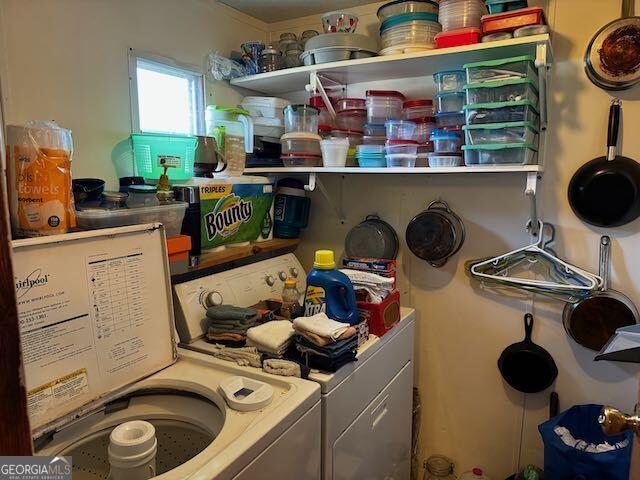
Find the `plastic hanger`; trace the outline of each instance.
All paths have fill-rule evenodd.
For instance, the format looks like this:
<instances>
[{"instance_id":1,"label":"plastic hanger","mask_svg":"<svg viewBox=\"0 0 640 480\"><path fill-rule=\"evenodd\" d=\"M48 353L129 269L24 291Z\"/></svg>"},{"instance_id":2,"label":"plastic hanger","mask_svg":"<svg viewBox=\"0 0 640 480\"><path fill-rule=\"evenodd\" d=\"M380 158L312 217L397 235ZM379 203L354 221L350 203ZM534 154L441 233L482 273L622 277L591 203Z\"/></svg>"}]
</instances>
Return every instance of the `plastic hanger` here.
<instances>
[{"instance_id":1,"label":"plastic hanger","mask_svg":"<svg viewBox=\"0 0 640 480\"><path fill-rule=\"evenodd\" d=\"M527 290L537 290L543 293L552 295L557 292L563 295L574 293L582 297L602 286L602 278L573 265L559 258L551 252L548 246L553 240L556 231L552 229L553 235L551 240L545 240L544 231L547 225L540 221L539 226L540 235L536 242L504 254L477 262L472 262L469 269L471 276L480 280L498 283L504 286L510 286ZM527 260L534 262L541 261L549 265L554 272L549 271L548 276L556 281L531 279L507 275L507 271Z\"/></svg>"}]
</instances>

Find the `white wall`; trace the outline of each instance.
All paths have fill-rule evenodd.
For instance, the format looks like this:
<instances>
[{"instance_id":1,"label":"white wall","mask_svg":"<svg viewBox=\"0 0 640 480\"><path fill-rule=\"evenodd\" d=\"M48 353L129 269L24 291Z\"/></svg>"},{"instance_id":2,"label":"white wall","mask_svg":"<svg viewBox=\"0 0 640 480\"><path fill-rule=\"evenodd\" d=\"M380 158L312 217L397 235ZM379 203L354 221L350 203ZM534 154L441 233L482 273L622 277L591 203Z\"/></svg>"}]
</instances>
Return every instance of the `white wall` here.
<instances>
[{"instance_id":1,"label":"white wall","mask_svg":"<svg viewBox=\"0 0 640 480\"><path fill-rule=\"evenodd\" d=\"M107 179L110 187L117 187L117 179L111 158L113 148L131 133L131 121L127 53L129 48L152 52L203 68L206 54L215 49L228 56L231 50L238 50L241 43L249 39L267 40L266 24L210 0L112 0L106 1L77 0L0 0L0 27L6 48L0 51L1 60L6 124L20 124L33 119L54 119L61 125L73 131L74 144L73 173L75 178L91 176ZM210 86L207 102L235 106L243 96L222 81Z\"/></svg>"},{"instance_id":2,"label":"white wall","mask_svg":"<svg viewBox=\"0 0 640 480\"><path fill-rule=\"evenodd\" d=\"M415 382L421 391L423 404L420 441L420 460L434 453L446 454L456 460L458 474L474 466L484 467L491 478L501 480L528 463L543 464L542 447L537 426L547 418L549 391L526 396L513 391L502 379L495 363L505 347L523 338L522 314L530 309L530 301L502 297L473 287L464 272L465 260L500 254L529 242L524 226L530 212L524 195L525 179L521 174L441 176L355 175L321 177L347 215L343 226L319 192L312 194L312 218L297 254L309 268L316 248L331 248L342 255L344 238L349 229L370 213L376 212L395 227L401 238L400 283L403 304L415 307L418 313ZM581 163L604 153L609 95L590 84L582 70L582 55L592 34L603 24L619 15L619 3L591 0L530 1L545 6L553 31L554 61L546 169L541 186L540 202L544 218L557 226L556 250L561 256L578 265L597 272L599 235L606 233L613 237L612 285L638 302L640 289L640 262L632 247L639 241L640 220L616 230L595 229L582 224L572 213L565 198L569 178ZM592 361L594 353L574 344L566 335L561 320L563 304L537 298L533 310L536 321L533 339L552 353L560 372L554 388L559 394L562 410L577 403L606 403L631 411L636 399L638 366ZM403 238L407 223L433 199L442 198L462 217L468 233L462 251L443 268L437 270L409 253ZM633 134L640 117L639 88L622 94L624 115L623 152L640 160L640 137ZM349 96L363 95L366 88L381 87L391 88L417 95L433 88L428 80L381 82L349 88ZM276 40L281 32L321 28L318 15L271 25L271 38ZM377 33L376 4L351 9L360 16L362 31Z\"/></svg>"}]
</instances>

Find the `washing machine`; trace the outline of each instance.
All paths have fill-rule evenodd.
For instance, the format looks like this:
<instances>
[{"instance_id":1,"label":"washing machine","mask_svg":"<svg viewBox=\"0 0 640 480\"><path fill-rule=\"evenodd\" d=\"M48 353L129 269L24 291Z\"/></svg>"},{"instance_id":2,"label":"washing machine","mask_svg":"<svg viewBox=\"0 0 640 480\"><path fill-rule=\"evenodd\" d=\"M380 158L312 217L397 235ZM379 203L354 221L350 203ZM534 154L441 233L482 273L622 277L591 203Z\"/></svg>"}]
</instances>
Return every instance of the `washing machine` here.
<instances>
[{"instance_id":1,"label":"washing machine","mask_svg":"<svg viewBox=\"0 0 640 480\"><path fill-rule=\"evenodd\" d=\"M322 431L322 479L349 480L358 478L387 479L407 479L410 475L414 334L415 311L402 307L400 321L382 337L371 336L358 350L357 361L344 366L334 373L326 373L312 370L308 378L320 385L322 397ZM206 353L212 346L202 339L206 330L205 310L210 305L227 304L248 307L262 300L280 297L285 279L290 275L298 280L298 288L304 292L306 274L301 264L294 254L286 254L179 284L174 286L176 321L182 347Z\"/></svg>"},{"instance_id":2,"label":"washing machine","mask_svg":"<svg viewBox=\"0 0 640 480\"><path fill-rule=\"evenodd\" d=\"M275 377L254 369L243 369L233 364L177 346L164 227L158 224L109 229L25 240L13 241L13 261L30 418L36 455L72 456L74 479L108 479L110 468L108 449L111 433L117 425L136 420L148 421L155 429L157 448L154 470L159 479L238 479L247 480L281 478L317 479L320 475L321 421L320 389L316 383L296 378ZM258 402L252 403L257 390L270 393ZM238 382L253 388L231 389Z\"/></svg>"}]
</instances>

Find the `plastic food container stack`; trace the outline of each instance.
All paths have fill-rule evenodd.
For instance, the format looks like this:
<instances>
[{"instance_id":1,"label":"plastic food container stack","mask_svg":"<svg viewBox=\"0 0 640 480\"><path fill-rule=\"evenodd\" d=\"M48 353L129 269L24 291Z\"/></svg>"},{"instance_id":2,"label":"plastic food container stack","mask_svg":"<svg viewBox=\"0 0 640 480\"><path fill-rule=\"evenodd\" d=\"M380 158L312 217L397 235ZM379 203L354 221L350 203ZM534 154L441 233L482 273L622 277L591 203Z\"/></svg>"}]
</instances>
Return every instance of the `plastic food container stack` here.
<instances>
[{"instance_id":1,"label":"plastic food container stack","mask_svg":"<svg viewBox=\"0 0 640 480\"><path fill-rule=\"evenodd\" d=\"M387 141L385 147L386 159L387 167L414 167L417 159L418 142L411 140L392 139Z\"/></svg>"},{"instance_id":2,"label":"plastic food container stack","mask_svg":"<svg viewBox=\"0 0 640 480\"><path fill-rule=\"evenodd\" d=\"M441 25L437 22L438 16L436 13L431 13L421 12L419 13L407 13L398 15L383 21L380 30L381 43L382 49L379 54L384 55L430 50L435 48L435 38L437 34L441 32Z\"/></svg>"},{"instance_id":3,"label":"plastic food container stack","mask_svg":"<svg viewBox=\"0 0 640 480\"><path fill-rule=\"evenodd\" d=\"M464 106L466 125L489 124L511 122L526 122L531 123L534 127L539 128L539 110L530 100L521 100L523 101L500 102L469 105Z\"/></svg>"},{"instance_id":4,"label":"plastic food container stack","mask_svg":"<svg viewBox=\"0 0 640 480\"><path fill-rule=\"evenodd\" d=\"M318 130L330 130L334 125L334 120L331 116L321 96L314 96L310 98L310 105L318 109L320 113L319 112L318 125Z\"/></svg>"},{"instance_id":5,"label":"plastic food container stack","mask_svg":"<svg viewBox=\"0 0 640 480\"><path fill-rule=\"evenodd\" d=\"M533 55L527 55L523 56L513 57L488 61L468 63L464 65L466 73L466 84L481 84L487 82L501 81L506 80L529 79L538 85L538 77Z\"/></svg>"},{"instance_id":6,"label":"plastic food container stack","mask_svg":"<svg viewBox=\"0 0 640 480\"><path fill-rule=\"evenodd\" d=\"M437 1L427 0L410 0L402 1L394 0L383 5L377 10L377 15L381 23L382 22L402 14L415 13L433 13L437 14L439 5Z\"/></svg>"},{"instance_id":7,"label":"plastic food container stack","mask_svg":"<svg viewBox=\"0 0 640 480\"><path fill-rule=\"evenodd\" d=\"M537 106L538 102L538 88L536 82L529 78L523 78L512 80L504 80L494 81L465 85L466 96L467 104L471 105L483 103L510 102L528 100L532 103Z\"/></svg>"},{"instance_id":8,"label":"plastic food container stack","mask_svg":"<svg viewBox=\"0 0 640 480\"><path fill-rule=\"evenodd\" d=\"M465 94L462 92L444 92L436 94L436 113L453 112L462 112L465 101Z\"/></svg>"},{"instance_id":9,"label":"plastic food container stack","mask_svg":"<svg viewBox=\"0 0 640 480\"><path fill-rule=\"evenodd\" d=\"M320 110L314 106L303 104L297 104L293 105L289 105L284 109L285 133L298 132L306 132L314 134L318 134L318 129Z\"/></svg>"},{"instance_id":10,"label":"plastic food container stack","mask_svg":"<svg viewBox=\"0 0 640 480\"><path fill-rule=\"evenodd\" d=\"M543 9L540 7L532 7L522 9L503 12L494 14L484 15L481 20L481 24L483 33L485 35L503 32L513 32L521 28L531 26L546 25L546 22Z\"/></svg>"},{"instance_id":11,"label":"plastic food container stack","mask_svg":"<svg viewBox=\"0 0 640 480\"><path fill-rule=\"evenodd\" d=\"M281 137L282 152L281 157L285 166L322 166L322 156L319 143L321 139L319 135L307 132L298 131L286 133Z\"/></svg>"},{"instance_id":12,"label":"plastic food container stack","mask_svg":"<svg viewBox=\"0 0 640 480\"><path fill-rule=\"evenodd\" d=\"M404 119L409 120L419 119L432 116L434 112L433 105L433 101L430 99L417 99L415 100L409 100L404 102L402 106L402 113Z\"/></svg>"},{"instance_id":13,"label":"plastic food container stack","mask_svg":"<svg viewBox=\"0 0 640 480\"><path fill-rule=\"evenodd\" d=\"M365 99L359 98L340 98L335 101L335 108L336 112L339 112L347 110L366 110L366 103Z\"/></svg>"},{"instance_id":14,"label":"plastic food container stack","mask_svg":"<svg viewBox=\"0 0 640 480\"><path fill-rule=\"evenodd\" d=\"M378 168L387 166L385 155L385 149L384 145L358 145L355 155L358 161L358 166L365 168Z\"/></svg>"},{"instance_id":15,"label":"plastic food container stack","mask_svg":"<svg viewBox=\"0 0 640 480\"><path fill-rule=\"evenodd\" d=\"M442 167L456 167L461 166L464 164L462 155L453 153L441 153L431 152L427 154L429 167L435 168Z\"/></svg>"},{"instance_id":16,"label":"plastic food container stack","mask_svg":"<svg viewBox=\"0 0 640 480\"><path fill-rule=\"evenodd\" d=\"M385 122L386 134L387 139L392 140L400 139L401 140L413 140L414 134L416 127L416 123L412 121L404 120L389 120Z\"/></svg>"},{"instance_id":17,"label":"plastic food container stack","mask_svg":"<svg viewBox=\"0 0 640 480\"><path fill-rule=\"evenodd\" d=\"M445 71L437 72L433 75L437 90L438 93L457 92L464 92L464 86L466 82L466 74L464 70L453 70L449 71Z\"/></svg>"},{"instance_id":18,"label":"plastic food container stack","mask_svg":"<svg viewBox=\"0 0 640 480\"><path fill-rule=\"evenodd\" d=\"M465 117L464 112L444 112L435 114L436 124L438 128L448 128L450 129L463 126L465 123Z\"/></svg>"},{"instance_id":19,"label":"plastic food container stack","mask_svg":"<svg viewBox=\"0 0 640 480\"><path fill-rule=\"evenodd\" d=\"M416 126L414 132L413 139L421 143L427 142L432 131L436 128L435 117L432 116L419 119L414 119Z\"/></svg>"},{"instance_id":20,"label":"plastic food container stack","mask_svg":"<svg viewBox=\"0 0 640 480\"><path fill-rule=\"evenodd\" d=\"M510 122L506 123L500 123L473 125L467 125L463 126L466 138L466 145L505 144L526 144L537 145L538 129L531 122Z\"/></svg>"},{"instance_id":21,"label":"plastic food container stack","mask_svg":"<svg viewBox=\"0 0 640 480\"><path fill-rule=\"evenodd\" d=\"M537 154L538 150L536 146L529 144L518 143L514 144L497 144L475 145L464 145L462 149L464 153L465 164L470 166L477 165L494 165L498 164L503 165L507 164L518 165L526 165L537 164Z\"/></svg>"},{"instance_id":22,"label":"plastic food container stack","mask_svg":"<svg viewBox=\"0 0 640 480\"><path fill-rule=\"evenodd\" d=\"M362 109L351 109L349 110L341 110L336 113L335 125L338 129L354 131L363 134L363 129L367 116L366 110Z\"/></svg>"},{"instance_id":23,"label":"plastic food container stack","mask_svg":"<svg viewBox=\"0 0 640 480\"><path fill-rule=\"evenodd\" d=\"M372 124L383 124L388 120L396 120L402 118L402 106L405 100L404 95L397 91L369 90L366 94L367 123Z\"/></svg>"},{"instance_id":24,"label":"plastic food container stack","mask_svg":"<svg viewBox=\"0 0 640 480\"><path fill-rule=\"evenodd\" d=\"M441 0L439 7L439 21L442 26L443 32L447 32L457 30L469 28L481 28L481 17L487 14L487 10L485 5L484 0Z\"/></svg>"},{"instance_id":25,"label":"plastic food container stack","mask_svg":"<svg viewBox=\"0 0 640 480\"><path fill-rule=\"evenodd\" d=\"M461 132L449 130L437 129L430 134L430 141L433 142L433 148L435 153L460 153L462 142L462 137L460 133Z\"/></svg>"}]
</instances>

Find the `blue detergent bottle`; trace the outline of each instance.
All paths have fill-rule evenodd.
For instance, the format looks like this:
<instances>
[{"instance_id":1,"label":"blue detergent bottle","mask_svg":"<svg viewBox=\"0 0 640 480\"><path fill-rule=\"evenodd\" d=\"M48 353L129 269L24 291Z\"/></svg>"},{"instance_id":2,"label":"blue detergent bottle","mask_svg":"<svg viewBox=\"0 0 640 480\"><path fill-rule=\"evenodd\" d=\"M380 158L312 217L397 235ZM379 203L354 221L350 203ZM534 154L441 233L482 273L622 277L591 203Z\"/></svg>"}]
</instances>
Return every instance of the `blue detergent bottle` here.
<instances>
[{"instance_id":1,"label":"blue detergent bottle","mask_svg":"<svg viewBox=\"0 0 640 480\"><path fill-rule=\"evenodd\" d=\"M324 311L330 319L353 325L358 324L358 313L353 285L348 277L337 269L334 257L334 252L330 250L317 250L315 254L314 267L307 276L307 285L304 303L304 316L311 316Z\"/></svg>"}]
</instances>

